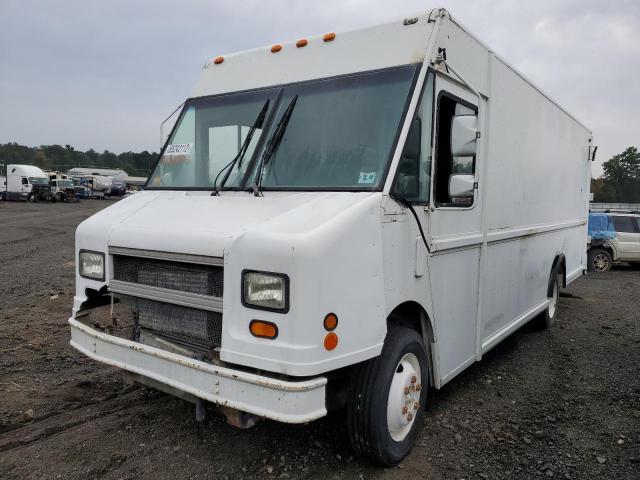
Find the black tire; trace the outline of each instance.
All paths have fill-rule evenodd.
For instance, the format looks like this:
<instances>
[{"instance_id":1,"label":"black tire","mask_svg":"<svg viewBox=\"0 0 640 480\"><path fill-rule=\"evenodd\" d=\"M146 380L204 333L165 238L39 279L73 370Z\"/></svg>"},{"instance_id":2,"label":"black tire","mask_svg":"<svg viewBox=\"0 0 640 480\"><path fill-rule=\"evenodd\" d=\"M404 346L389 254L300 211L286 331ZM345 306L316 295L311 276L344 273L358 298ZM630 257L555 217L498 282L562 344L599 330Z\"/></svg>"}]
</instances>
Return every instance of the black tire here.
<instances>
[{"instance_id":1,"label":"black tire","mask_svg":"<svg viewBox=\"0 0 640 480\"><path fill-rule=\"evenodd\" d=\"M545 329L550 329L554 324L558 316L558 308L560 297L560 287L562 283L562 276L557 267L554 266L549 279L548 290L549 305L539 317L539 326Z\"/></svg>"},{"instance_id":2,"label":"black tire","mask_svg":"<svg viewBox=\"0 0 640 480\"><path fill-rule=\"evenodd\" d=\"M599 248L595 248L588 251L588 270L596 272L605 272L610 270L613 263L613 259L611 254L607 250Z\"/></svg>"},{"instance_id":3,"label":"black tire","mask_svg":"<svg viewBox=\"0 0 640 480\"><path fill-rule=\"evenodd\" d=\"M367 457L382 465L391 466L398 464L412 449L420 428L427 396L429 373L429 363L422 337L414 330L405 327L395 326L390 328L387 334L381 355L355 366L347 407L347 423L351 445L356 454ZM406 403L414 408L406 414L402 408L402 418L408 418L408 413L412 415L408 433L398 441L393 438L388 425L387 416L390 389L395 375L402 375L400 362L407 358L416 359L420 368L419 383L412 383L414 389L407 395L405 386L400 393L401 398L414 400L419 397L418 403ZM395 387L403 385L399 382Z\"/></svg>"}]
</instances>

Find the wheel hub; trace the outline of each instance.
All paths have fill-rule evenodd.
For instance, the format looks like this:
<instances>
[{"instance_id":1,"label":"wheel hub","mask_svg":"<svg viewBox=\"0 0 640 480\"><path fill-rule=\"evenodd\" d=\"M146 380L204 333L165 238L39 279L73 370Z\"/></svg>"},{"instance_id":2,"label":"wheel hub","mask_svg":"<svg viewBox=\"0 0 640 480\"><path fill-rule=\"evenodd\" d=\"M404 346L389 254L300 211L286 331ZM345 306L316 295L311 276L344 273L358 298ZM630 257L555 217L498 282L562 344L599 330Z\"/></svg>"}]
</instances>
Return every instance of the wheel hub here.
<instances>
[{"instance_id":1,"label":"wheel hub","mask_svg":"<svg viewBox=\"0 0 640 480\"><path fill-rule=\"evenodd\" d=\"M593 263L595 270L600 271L605 271L607 268L609 263L608 258L603 253L596 255L593 260Z\"/></svg>"},{"instance_id":2,"label":"wheel hub","mask_svg":"<svg viewBox=\"0 0 640 480\"><path fill-rule=\"evenodd\" d=\"M419 402L422 388L420 366L417 357L412 353L407 353L402 358L396 367L390 388L387 407L387 422L390 435L396 441L402 441L407 435L411 429L418 411L421 407Z\"/></svg>"}]
</instances>

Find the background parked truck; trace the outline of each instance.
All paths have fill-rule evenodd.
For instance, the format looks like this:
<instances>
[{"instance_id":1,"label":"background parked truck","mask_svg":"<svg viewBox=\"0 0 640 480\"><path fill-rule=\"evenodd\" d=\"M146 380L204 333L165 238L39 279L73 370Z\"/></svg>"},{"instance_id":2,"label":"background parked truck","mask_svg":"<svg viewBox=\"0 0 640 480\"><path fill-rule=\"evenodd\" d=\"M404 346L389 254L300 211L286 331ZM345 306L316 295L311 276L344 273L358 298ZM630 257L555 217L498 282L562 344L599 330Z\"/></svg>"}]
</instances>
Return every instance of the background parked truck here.
<instances>
[{"instance_id":1,"label":"background parked truck","mask_svg":"<svg viewBox=\"0 0 640 480\"><path fill-rule=\"evenodd\" d=\"M48 177L40 168L30 165L22 165L12 164L7 166L6 185L5 196L6 200L22 201L48 201L50 197L50 190Z\"/></svg>"}]
</instances>

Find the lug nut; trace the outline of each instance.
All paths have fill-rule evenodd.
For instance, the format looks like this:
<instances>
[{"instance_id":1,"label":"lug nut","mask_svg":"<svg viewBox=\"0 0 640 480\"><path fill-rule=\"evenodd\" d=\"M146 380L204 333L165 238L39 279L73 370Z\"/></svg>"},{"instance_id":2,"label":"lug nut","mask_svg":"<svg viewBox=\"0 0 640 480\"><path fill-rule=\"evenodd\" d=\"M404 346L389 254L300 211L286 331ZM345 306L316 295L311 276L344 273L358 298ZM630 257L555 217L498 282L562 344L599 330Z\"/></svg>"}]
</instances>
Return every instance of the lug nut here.
<instances>
[{"instance_id":1,"label":"lug nut","mask_svg":"<svg viewBox=\"0 0 640 480\"><path fill-rule=\"evenodd\" d=\"M421 384L416 384L415 387L415 391L417 392L421 391L422 387Z\"/></svg>"},{"instance_id":2,"label":"lug nut","mask_svg":"<svg viewBox=\"0 0 640 480\"><path fill-rule=\"evenodd\" d=\"M405 387L404 390L404 394L407 395L408 395L410 390L409 391L409 387Z\"/></svg>"},{"instance_id":3,"label":"lug nut","mask_svg":"<svg viewBox=\"0 0 640 480\"><path fill-rule=\"evenodd\" d=\"M410 421L414 418L413 417L412 413L409 413L407 416L407 420Z\"/></svg>"},{"instance_id":4,"label":"lug nut","mask_svg":"<svg viewBox=\"0 0 640 480\"><path fill-rule=\"evenodd\" d=\"M419 402L415 402L414 404L414 408L415 410L419 410L420 406Z\"/></svg>"},{"instance_id":5,"label":"lug nut","mask_svg":"<svg viewBox=\"0 0 640 480\"><path fill-rule=\"evenodd\" d=\"M407 414L408 410L408 408L405 404L405 407L404 405L402 409L402 413L403 415Z\"/></svg>"},{"instance_id":6,"label":"lug nut","mask_svg":"<svg viewBox=\"0 0 640 480\"><path fill-rule=\"evenodd\" d=\"M411 377L411 383L414 384L417 382L417 378L415 375Z\"/></svg>"}]
</instances>

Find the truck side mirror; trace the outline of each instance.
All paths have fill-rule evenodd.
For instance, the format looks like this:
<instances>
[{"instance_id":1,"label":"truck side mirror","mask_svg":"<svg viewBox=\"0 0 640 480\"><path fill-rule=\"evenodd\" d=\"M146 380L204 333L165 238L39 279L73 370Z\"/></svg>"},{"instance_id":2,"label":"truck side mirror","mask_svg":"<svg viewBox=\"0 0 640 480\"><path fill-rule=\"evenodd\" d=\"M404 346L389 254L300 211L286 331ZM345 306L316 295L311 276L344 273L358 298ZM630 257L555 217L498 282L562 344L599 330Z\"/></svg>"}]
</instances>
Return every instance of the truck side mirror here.
<instances>
[{"instance_id":1,"label":"truck side mirror","mask_svg":"<svg viewBox=\"0 0 640 480\"><path fill-rule=\"evenodd\" d=\"M452 118L451 131L451 152L453 157L471 157L476 155L477 143L478 121L477 115L457 115Z\"/></svg>"},{"instance_id":2,"label":"truck side mirror","mask_svg":"<svg viewBox=\"0 0 640 480\"><path fill-rule=\"evenodd\" d=\"M474 194L474 187L475 179L473 174L452 174L449 178L449 197L454 198L473 198Z\"/></svg>"}]
</instances>

